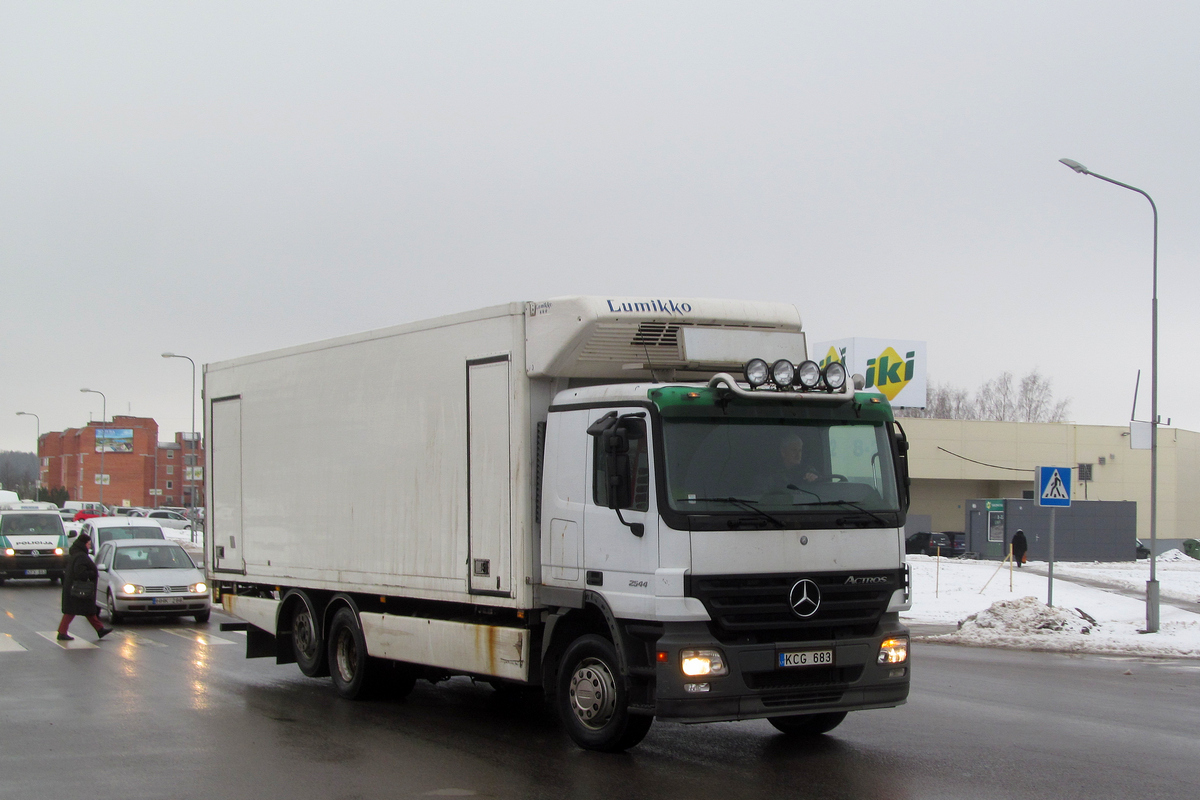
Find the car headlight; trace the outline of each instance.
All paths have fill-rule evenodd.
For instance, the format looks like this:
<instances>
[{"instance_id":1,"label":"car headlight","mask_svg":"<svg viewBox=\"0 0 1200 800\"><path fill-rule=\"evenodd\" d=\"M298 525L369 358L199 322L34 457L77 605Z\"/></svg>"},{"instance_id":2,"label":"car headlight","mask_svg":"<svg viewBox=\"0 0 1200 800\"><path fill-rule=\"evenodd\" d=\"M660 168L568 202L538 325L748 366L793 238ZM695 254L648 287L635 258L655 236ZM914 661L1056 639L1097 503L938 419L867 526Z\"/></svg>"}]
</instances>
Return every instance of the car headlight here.
<instances>
[{"instance_id":1,"label":"car headlight","mask_svg":"<svg viewBox=\"0 0 1200 800\"><path fill-rule=\"evenodd\" d=\"M5 556L14 556L15 552L14 548L6 548L4 552Z\"/></svg>"},{"instance_id":2,"label":"car headlight","mask_svg":"<svg viewBox=\"0 0 1200 800\"><path fill-rule=\"evenodd\" d=\"M145 592L144 586L127 583L122 586L122 592L125 594L140 594Z\"/></svg>"},{"instance_id":3,"label":"car headlight","mask_svg":"<svg viewBox=\"0 0 1200 800\"><path fill-rule=\"evenodd\" d=\"M196 593L206 593L208 589L207 584L203 582L199 582L189 586L189 592Z\"/></svg>"},{"instance_id":4,"label":"car headlight","mask_svg":"<svg viewBox=\"0 0 1200 800\"><path fill-rule=\"evenodd\" d=\"M877 660L878 664L883 665L904 663L907 659L908 651L908 639L905 637L898 637L884 640L881 645Z\"/></svg>"},{"instance_id":5,"label":"car headlight","mask_svg":"<svg viewBox=\"0 0 1200 800\"><path fill-rule=\"evenodd\" d=\"M54 552L56 556L61 556L64 552L62 548L58 547L57 549L56 547Z\"/></svg>"},{"instance_id":6,"label":"car headlight","mask_svg":"<svg viewBox=\"0 0 1200 800\"><path fill-rule=\"evenodd\" d=\"M696 650L685 650L680 653L680 664L682 672L688 676L723 675L729 674L721 651L708 649L698 649Z\"/></svg>"}]
</instances>

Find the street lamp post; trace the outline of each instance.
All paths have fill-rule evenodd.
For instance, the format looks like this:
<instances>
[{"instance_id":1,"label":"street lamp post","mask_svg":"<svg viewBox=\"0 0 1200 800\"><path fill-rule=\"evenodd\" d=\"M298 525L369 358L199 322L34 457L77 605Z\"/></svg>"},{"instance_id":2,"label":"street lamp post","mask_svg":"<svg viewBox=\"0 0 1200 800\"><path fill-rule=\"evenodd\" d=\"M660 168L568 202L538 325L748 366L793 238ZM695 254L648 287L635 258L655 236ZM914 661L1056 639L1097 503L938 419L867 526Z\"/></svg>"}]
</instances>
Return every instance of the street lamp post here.
<instances>
[{"instance_id":1,"label":"street lamp post","mask_svg":"<svg viewBox=\"0 0 1200 800\"><path fill-rule=\"evenodd\" d=\"M100 444L101 462L100 469L101 469L99 485L99 502L102 507L104 504L104 482L106 477L104 467L104 456L107 445L107 436L104 436L105 441ZM81 393L94 393L99 394L102 398L102 423L101 430L106 430L107 419L106 410L106 397L103 392L86 388L80 388Z\"/></svg>"},{"instance_id":2,"label":"street lamp post","mask_svg":"<svg viewBox=\"0 0 1200 800\"><path fill-rule=\"evenodd\" d=\"M40 474L41 468L40 445L40 417L36 414L29 412L18 411L15 415L21 415L34 416L36 421L37 429L37 440L38 444L35 450L37 455L38 467L37 477L35 479L35 501L40 501Z\"/></svg>"},{"instance_id":3,"label":"street lamp post","mask_svg":"<svg viewBox=\"0 0 1200 800\"><path fill-rule=\"evenodd\" d=\"M191 364L192 368L191 419L191 442L193 463L197 454L195 417L196 377L196 366L194 361L188 356L165 351L161 357L165 359L174 358L180 358L188 360ZM187 462L186 452L184 466L191 489L190 493L191 509L189 513L192 517L193 531L193 541L195 541L195 528L198 521L195 516L196 493L195 488L195 462L191 465L190 470Z\"/></svg>"},{"instance_id":4,"label":"street lamp post","mask_svg":"<svg viewBox=\"0 0 1200 800\"><path fill-rule=\"evenodd\" d=\"M1147 583L1146 596L1147 632L1152 633L1159 631L1159 584L1156 578L1157 469L1157 440L1158 412L1157 407L1158 385L1157 375L1158 361L1157 253L1158 233L1158 219L1156 206L1149 194L1138 188L1090 171L1080 163L1064 157L1059 161L1079 174L1088 175L1140 194L1149 201L1153 214L1152 300L1151 426L1151 484L1150 507L1150 578Z\"/></svg>"}]
</instances>

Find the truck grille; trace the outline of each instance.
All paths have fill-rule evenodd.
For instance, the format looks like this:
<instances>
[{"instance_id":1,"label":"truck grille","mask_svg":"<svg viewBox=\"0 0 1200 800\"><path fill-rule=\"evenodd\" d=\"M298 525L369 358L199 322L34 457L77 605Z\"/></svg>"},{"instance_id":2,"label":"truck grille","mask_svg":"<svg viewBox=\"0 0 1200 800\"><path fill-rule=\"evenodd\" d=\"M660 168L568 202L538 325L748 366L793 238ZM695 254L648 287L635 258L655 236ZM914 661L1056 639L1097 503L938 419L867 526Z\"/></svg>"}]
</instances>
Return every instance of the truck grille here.
<instances>
[{"instance_id":1,"label":"truck grille","mask_svg":"<svg viewBox=\"0 0 1200 800\"><path fill-rule=\"evenodd\" d=\"M903 588L903 572L893 570L875 572L715 576L689 576L685 593L702 601L710 616L713 633L720 641L777 642L824 640L847 636L866 636L873 633L895 590ZM805 619L792 612L789 595L793 586L802 579L812 580L819 588L821 600L816 612ZM872 583L861 583L865 580L880 581Z\"/></svg>"}]
</instances>

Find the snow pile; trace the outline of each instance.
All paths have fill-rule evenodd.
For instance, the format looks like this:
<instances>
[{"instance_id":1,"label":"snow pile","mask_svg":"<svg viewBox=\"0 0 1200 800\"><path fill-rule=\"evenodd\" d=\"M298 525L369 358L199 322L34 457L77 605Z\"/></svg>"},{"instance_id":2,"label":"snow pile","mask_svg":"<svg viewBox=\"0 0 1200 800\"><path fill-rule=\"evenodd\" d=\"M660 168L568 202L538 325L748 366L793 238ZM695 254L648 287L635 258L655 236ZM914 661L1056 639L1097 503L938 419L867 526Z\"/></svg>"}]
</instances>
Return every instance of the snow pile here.
<instances>
[{"instance_id":1,"label":"snow pile","mask_svg":"<svg viewBox=\"0 0 1200 800\"><path fill-rule=\"evenodd\" d=\"M913 573L913 603L911 611L902 613L902 621L912 625L915 640L1022 649L1116 655L1200 658L1200 563L1196 558L1160 565L1159 576L1164 596L1158 633L1146 634L1145 580L1148 574L1147 562L1062 563L1055 566L1054 607L1046 606L1048 582L1044 563L1034 562L1021 569L998 568L998 562L931 558L909 555L908 560ZM957 624L957 630L939 635L921 625L938 625L943 630ZM1166 601L1167 594L1179 600Z\"/></svg>"},{"instance_id":2,"label":"snow pile","mask_svg":"<svg viewBox=\"0 0 1200 800\"><path fill-rule=\"evenodd\" d=\"M1160 563L1165 562L1186 562L1195 560L1178 549L1171 549L1160 554L1156 560Z\"/></svg>"}]
</instances>

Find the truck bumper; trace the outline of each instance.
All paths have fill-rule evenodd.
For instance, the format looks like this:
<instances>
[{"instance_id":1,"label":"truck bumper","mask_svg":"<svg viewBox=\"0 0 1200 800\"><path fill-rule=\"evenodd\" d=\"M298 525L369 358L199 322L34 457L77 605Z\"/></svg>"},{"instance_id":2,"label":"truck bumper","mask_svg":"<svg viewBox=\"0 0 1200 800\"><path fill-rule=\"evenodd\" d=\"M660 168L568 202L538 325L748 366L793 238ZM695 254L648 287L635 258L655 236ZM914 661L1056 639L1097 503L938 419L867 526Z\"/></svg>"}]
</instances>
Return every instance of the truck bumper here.
<instances>
[{"instance_id":1,"label":"truck bumper","mask_svg":"<svg viewBox=\"0 0 1200 800\"><path fill-rule=\"evenodd\" d=\"M905 703L909 691L911 659L899 664L877 664L882 641L891 638L908 638L908 630L900 624L896 614L885 614L873 636L832 640L733 645L716 642L705 623L668 623L655 649L666 654L666 660L657 662L655 714L659 719L686 723L739 720L892 707ZM696 649L720 650L728 669L727 675L690 677L683 674L680 667L680 651ZM833 666L778 667L780 652L833 650Z\"/></svg>"}]
</instances>

